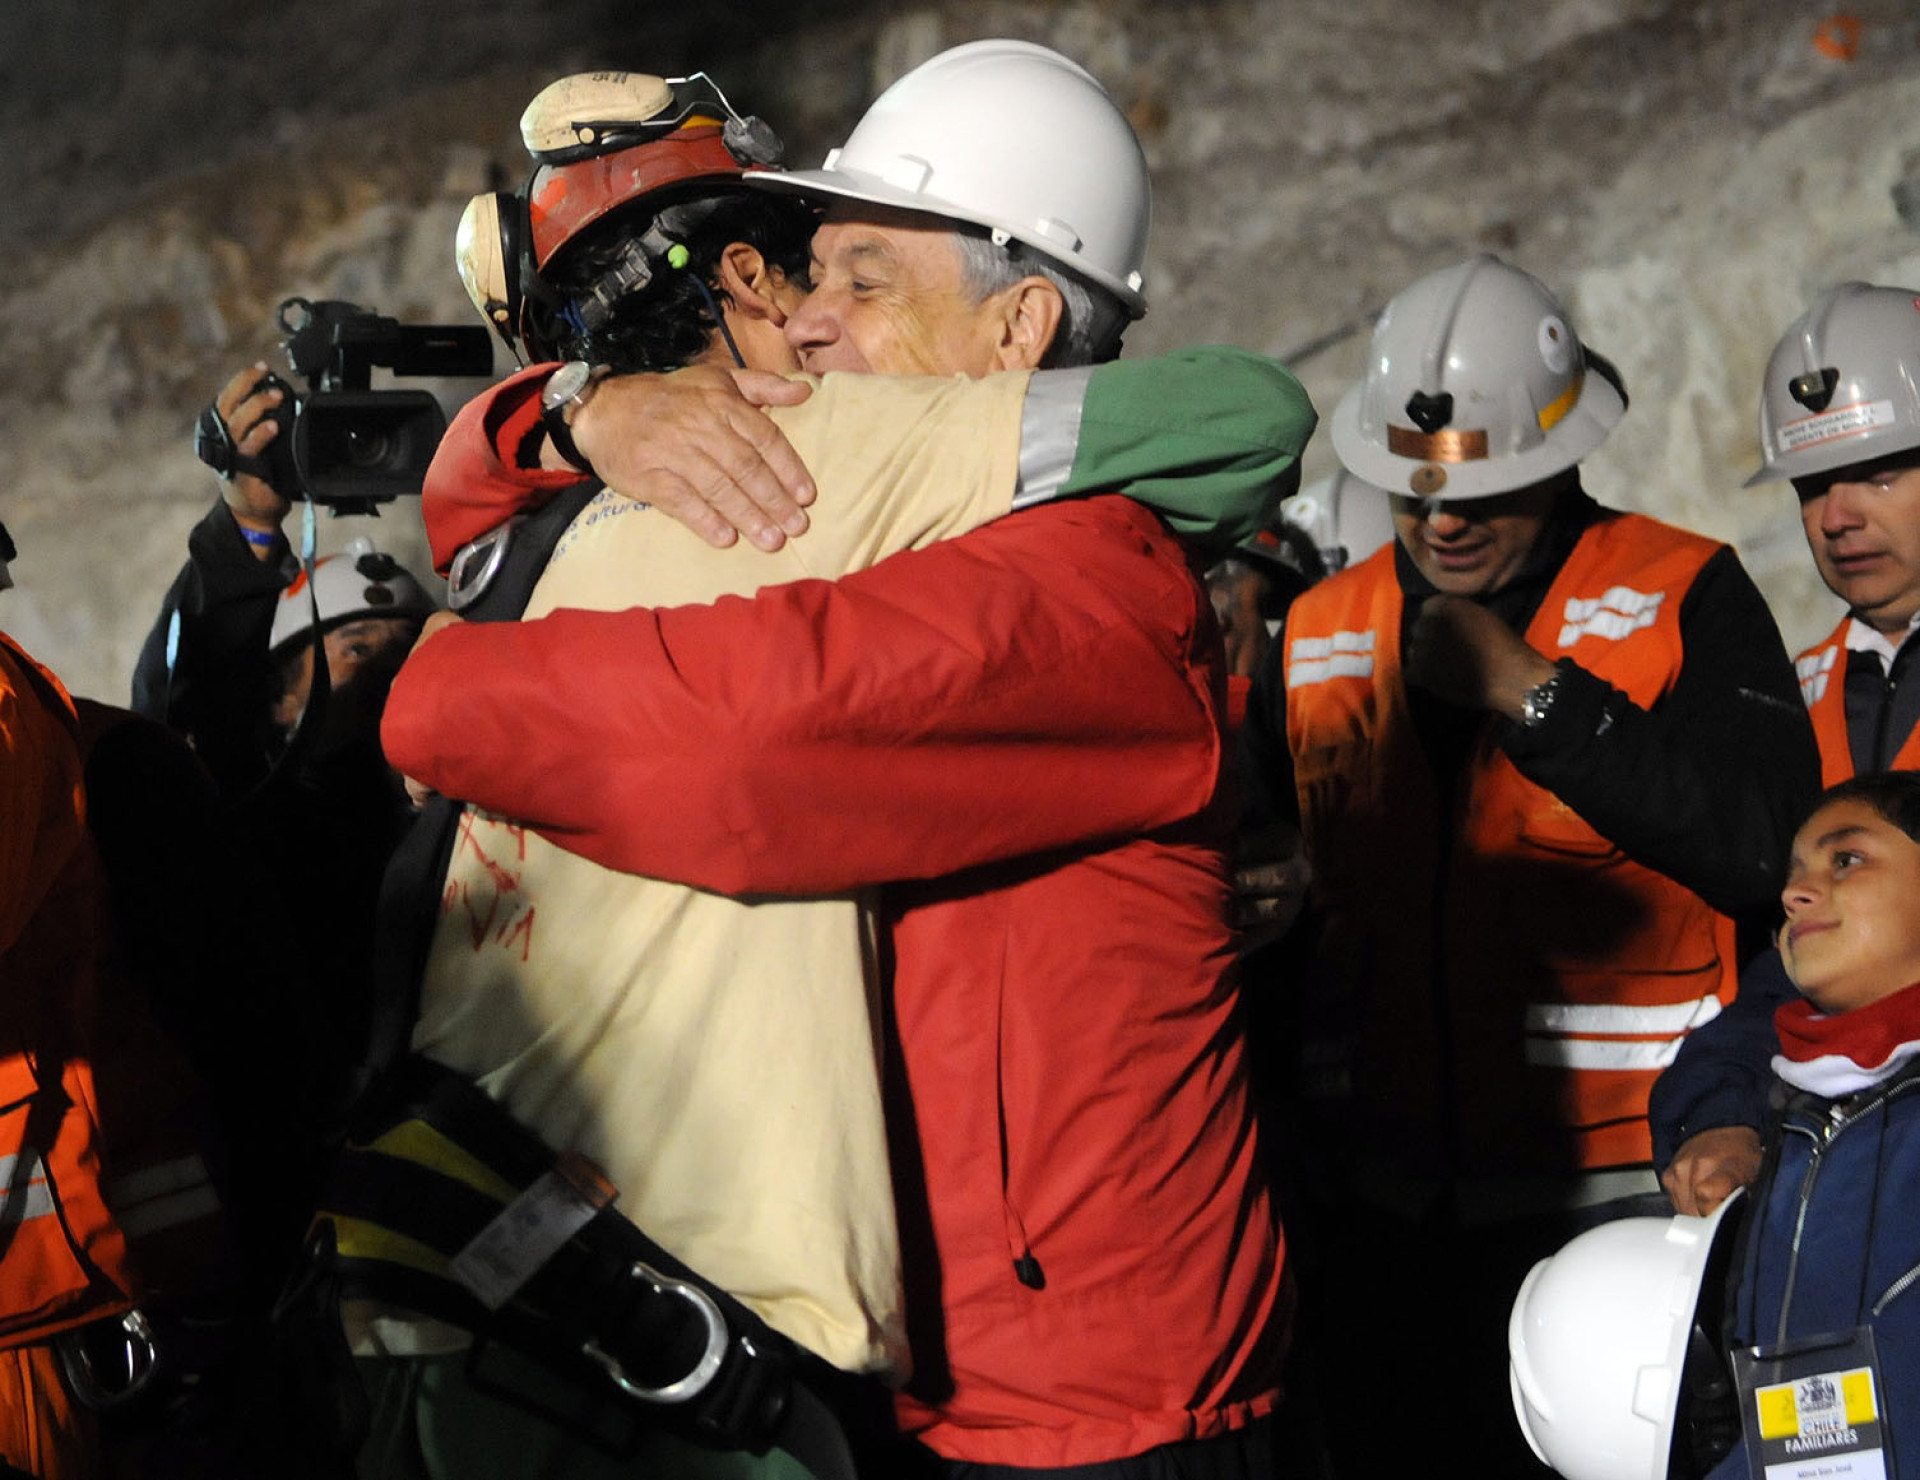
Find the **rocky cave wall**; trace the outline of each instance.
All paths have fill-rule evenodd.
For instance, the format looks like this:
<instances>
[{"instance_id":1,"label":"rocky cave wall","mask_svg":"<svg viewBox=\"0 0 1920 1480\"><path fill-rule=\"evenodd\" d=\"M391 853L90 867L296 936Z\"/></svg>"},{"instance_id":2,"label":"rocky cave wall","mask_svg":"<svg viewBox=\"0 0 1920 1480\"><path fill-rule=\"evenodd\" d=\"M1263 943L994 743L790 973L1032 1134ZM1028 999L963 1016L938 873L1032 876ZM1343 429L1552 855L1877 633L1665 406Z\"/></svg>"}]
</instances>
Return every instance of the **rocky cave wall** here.
<instances>
[{"instance_id":1,"label":"rocky cave wall","mask_svg":"<svg viewBox=\"0 0 1920 1480\"><path fill-rule=\"evenodd\" d=\"M1858 0L1856 49L1815 44L1838 33L1825 5L1752 0L956 0L946 4L712 4L676 7L588 0L511 7L483 0L417 6L361 0L245 8L222 0L94 0L78 7L14 0L0 12L0 239L12 268L0 285L0 440L10 465L0 509L21 550L0 623L84 694L123 700L137 647L214 486L189 446L192 417L234 367L276 354L272 307L286 295L345 298L410 321L467 322L471 313L451 264L452 229L469 195L520 181L519 109L551 77L597 65L674 73L702 66L788 137L790 162L813 165L884 83L945 44L998 33L1048 42L1086 63L1126 106L1147 145L1157 189L1147 316L1128 338L1133 355L1204 340L1235 343L1291 359L1326 414L1359 370L1371 314L1413 275L1487 249L1528 267L1568 299L1578 329L1626 373L1633 409L1586 469L1595 495L1736 541L1794 644L1819 636L1836 612L1808 562L1789 490L1739 488L1758 459L1754 397L1776 335L1818 289L1848 277L1919 285L1920 166L1920 18L1906 0ZM374 529L383 543L419 560L416 511L396 503ZM337 548L364 520L322 520L321 548ZM1324 436L1309 455L1310 479L1333 467ZM451 405L474 383L435 385Z\"/></svg>"}]
</instances>

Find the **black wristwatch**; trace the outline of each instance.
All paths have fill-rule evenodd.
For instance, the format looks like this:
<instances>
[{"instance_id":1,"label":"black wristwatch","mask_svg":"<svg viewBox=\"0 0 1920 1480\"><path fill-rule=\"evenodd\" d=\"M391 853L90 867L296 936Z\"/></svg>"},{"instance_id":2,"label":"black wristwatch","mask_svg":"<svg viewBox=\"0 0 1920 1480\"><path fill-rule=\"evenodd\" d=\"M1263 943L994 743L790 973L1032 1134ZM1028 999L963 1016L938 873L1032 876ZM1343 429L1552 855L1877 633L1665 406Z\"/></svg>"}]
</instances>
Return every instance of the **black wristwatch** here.
<instances>
[{"instance_id":1,"label":"black wristwatch","mask_svg":"<svg viewBox=\"0 0 1920 1480\"><path fill-rule=\"evenodd\" d=\"M610 373L610 367L593 365L583 360L572 360L563 364L548 377L540 396L542 422L555 449L566 462L580 471L591 475L594 471L589 463L580 453L571 435L570 416L590 400L602 379Z\"/></svg>"}]
</instances>

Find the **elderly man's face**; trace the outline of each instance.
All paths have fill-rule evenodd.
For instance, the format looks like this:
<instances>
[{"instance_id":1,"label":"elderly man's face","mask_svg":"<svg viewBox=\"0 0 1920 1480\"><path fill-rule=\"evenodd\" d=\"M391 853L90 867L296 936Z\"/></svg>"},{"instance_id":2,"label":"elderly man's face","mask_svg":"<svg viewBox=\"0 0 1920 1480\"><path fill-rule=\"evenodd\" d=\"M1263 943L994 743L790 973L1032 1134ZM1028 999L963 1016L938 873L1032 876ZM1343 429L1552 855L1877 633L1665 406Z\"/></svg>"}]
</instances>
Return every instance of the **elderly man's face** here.
<instances>
[{"instance_id":1,"label":"elderly man's face","mask_svg":"<svg viewBox=\"0 0 1920 1480\"><path fill-rule=\"evenodd\" d=\"M938 217L845 202L831 211L811 243L813 291L786 322L786 336L807 372L845 371L904 375L921 374L982 376L1006 366L1001 354L1005 324L1000 293L975 303L967 286L956 236Z\"/></svg>"}]
</instances>

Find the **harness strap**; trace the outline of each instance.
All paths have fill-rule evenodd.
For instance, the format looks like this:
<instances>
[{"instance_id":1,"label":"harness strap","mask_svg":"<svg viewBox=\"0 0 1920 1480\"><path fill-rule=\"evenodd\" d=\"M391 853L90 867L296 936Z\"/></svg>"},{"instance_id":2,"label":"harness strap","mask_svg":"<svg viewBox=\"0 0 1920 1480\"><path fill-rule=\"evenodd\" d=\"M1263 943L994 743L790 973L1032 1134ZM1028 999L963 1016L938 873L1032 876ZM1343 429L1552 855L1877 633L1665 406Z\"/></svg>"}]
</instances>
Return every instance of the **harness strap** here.
<instances>
[{"instance_id":1,"label":"harness strap","mask_svg":"<svg viewBox=\"0 0 1920 1480\"><path fill-rule=\"evenodd\" d=\"M557 1162L554 1153L483 1091L452 1070L415 1057L398 1071L404 1092L394 1117L370 1140L350 1145L337 1165L317 1221L342 1293L396 1302L508 1345L594 1390L611 1386L657 1410L662 1420L700 1442L764 1452L789 1417L801 1355L797 1347L724 1291L693 1272L609 1206L597 1212L496 1309L491 1309L453 1273L455 1258Z\"/></svg>"}]
</instances>

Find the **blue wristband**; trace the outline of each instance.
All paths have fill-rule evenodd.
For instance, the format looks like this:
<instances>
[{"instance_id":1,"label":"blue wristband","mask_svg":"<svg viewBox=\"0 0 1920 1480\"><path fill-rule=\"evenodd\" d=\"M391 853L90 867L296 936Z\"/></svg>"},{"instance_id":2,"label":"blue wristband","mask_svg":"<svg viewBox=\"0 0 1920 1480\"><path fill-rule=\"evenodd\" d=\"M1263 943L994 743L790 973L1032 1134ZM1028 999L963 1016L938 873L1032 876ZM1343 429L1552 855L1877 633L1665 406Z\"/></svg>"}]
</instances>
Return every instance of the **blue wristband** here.
<instances>
[{"instance_id":1,"label":"blue wristband","mask_svg":"<svg viewBox=\"0 0 1920 1480\"><path fill-rule=\"evenodd\" d=\"M282 537L277 533L265 533L240 525L236 520L236 526L244 539L251 545L260 548L272 548Z\"/></svg>"}]
</instances>

